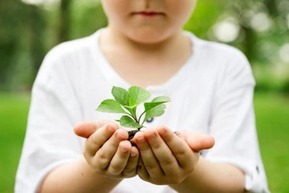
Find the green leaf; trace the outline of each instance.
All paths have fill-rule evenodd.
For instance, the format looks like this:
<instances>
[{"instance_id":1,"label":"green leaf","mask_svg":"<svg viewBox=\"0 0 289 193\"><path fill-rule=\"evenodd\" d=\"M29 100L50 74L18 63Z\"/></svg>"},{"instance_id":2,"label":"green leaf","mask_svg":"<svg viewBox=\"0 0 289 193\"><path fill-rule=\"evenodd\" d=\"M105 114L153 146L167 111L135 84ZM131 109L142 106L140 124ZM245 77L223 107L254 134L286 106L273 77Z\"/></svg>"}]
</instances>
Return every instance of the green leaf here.
<instances>
[{"instance_id":1,"label":"green leaf","mask_svg":"<svg viewBox=\"0 0 289 193\"><path fill-rule=\"evenodd\" d=\"M145 112L146 112L155 107L168 102L170 101L170 98L166 96L160 96L155 98L151 101L153 102L148 102L144 103Z\"/></svg>"},{"instance_id":2,"label":"green leaf","mask_svg":"<svg viewBox=\"0 0 289 193\"><path fill-rule=\"evenodd\" d=\"M136 111L137 107L135 106L123 106L128 112L129 110L130 115L135 118L136 118L137 114L136 116Z\"/></svg>"},{"instance_id":3,"label":"green leaf","mask_svg":"<svg viewBox=\"0 0 289 193\"><path fill-rule=\"evenodd\" d=\"M122 105L129 105L129 95L128 91L120 87L118 87L114 86L112 89L112 94L117 102L118 102Z\"/></svg>"},{"instance_id":4,"label":"green leaf","mask_svg":"<svg viewBox=\"0 0 289 193\"><path fill-rule=\"evenodd\" d=\"M118 120L123 127L134 128L139 129L143 127L143 123L148 119L162 115L165 111L166 106L163 104L170 101L170 98L166 96L160 96L155 98L150 102L146 102L150 97L150 93L146 90L142 88L137 86L133 86L126 90L120 87L113 86L111 93L115 99L106 99L100 104L96 110L98 111L112 113L119 113L124 115ZM138 117L137 113L137 109L140 104L144 104L144 110Z\"/></svg>"},{"instance_id":5,"label":"green leaf","mask_svg":"<svg viewBox=\"0 0 289 193\"><path fill-rule=\"evenodd\" d=\"M157 117L163 115L165 111L166 106L163 104L158 104L158 105L154 107L149 109L146 111L145 120L155 117Z\"/></svg>"},{"instance_id":6,"label":"green leaf","mask_svg":"<svg viewBox=\"0 0 289 193\"><path fill-rule=\"evenodd\" d=\"M130 87L128 91L130 99L129 97L129 106L136 106L144 102L150 98L150 93L146 90L140 87L136 86L131 86L133 87Z\"/></svg>"},{"instance_id":7,"label":"green leaf","mask_svg":"<svg viewBox=\"0 0 289 193\"><path fill-rule=\"evenodd\" d=\"M146 112L152 109L152 108L156 108L155 107L160 105L164 103L165 102L147 102L145 103L144 104L145 111L144 109L145 113Z\"/></svg>"},{"instance_id":8,"label":"green leaf","mask_svg":"<svg viewBox=\"0 0 289 193\"><path fill-rule=\"evenodd\" d=\"M129 116L125 115L124 116L123 115L119 121L121 125L121 126L129 128L141 128L142 126Z\"/></svg>"},{"instance_id":9,"label":"green leaf","mask_svg":"<svg viewBox=\"0 0 289 193\"><path fill-rule=\"evenodd\" d=\"M160 102L165 103L170 102L170 98L166 96L159 96L155 98L151 101L154 102Z\"/></svg>"},{"instance_id":10,"label":"green leaf","mask_svg":"<svg viewBox=\"0 0 289 193\"><path fill-rule=\"evenodd\" d=\"M101 112L114 113L125 113L125 114L127 113L118 102L112 99L107 99L101 102L101 103L96 110Z\"/></svg>"}]
</instances>

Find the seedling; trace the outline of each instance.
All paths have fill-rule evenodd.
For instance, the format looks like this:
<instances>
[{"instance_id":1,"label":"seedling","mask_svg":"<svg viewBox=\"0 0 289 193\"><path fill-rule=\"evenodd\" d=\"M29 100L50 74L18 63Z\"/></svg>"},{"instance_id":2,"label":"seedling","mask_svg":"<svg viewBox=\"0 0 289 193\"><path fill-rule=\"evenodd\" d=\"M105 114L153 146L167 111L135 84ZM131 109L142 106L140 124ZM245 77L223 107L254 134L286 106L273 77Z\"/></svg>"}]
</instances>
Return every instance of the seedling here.
<instances>
[{"instance_id":1,"label":"seedling","mask_svg":"<svg viewBox=\"0 0 289 193\"><path fill-rule=\"evenodd\" d=\"M103 100L96 110L101 112L122 114L122 115L118 121L121 126L128 128L135 128L129 132L129 139L133 138L136 132L140 131L144 127L144 123L148 120L152 118L160 116L164 114L166 108L165 103L169 102L170 98L166 96L160 96L153 98L150 102L146 102L148 101L151 95L148 91L140 87L136 86L132 86L127 90L120 87L113 86L112 90L112 94L115 99L109 99ZM138 107L143 104L143 112L138 113Z\"/></svg>"}]
</instances>

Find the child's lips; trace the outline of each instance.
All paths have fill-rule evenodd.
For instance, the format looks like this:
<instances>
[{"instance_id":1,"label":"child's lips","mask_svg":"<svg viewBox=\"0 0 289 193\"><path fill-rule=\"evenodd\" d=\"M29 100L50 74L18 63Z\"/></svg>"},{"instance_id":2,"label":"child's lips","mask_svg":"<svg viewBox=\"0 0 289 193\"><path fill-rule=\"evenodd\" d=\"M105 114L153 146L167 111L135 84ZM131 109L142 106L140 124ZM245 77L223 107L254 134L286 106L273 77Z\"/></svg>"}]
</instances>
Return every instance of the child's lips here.
<instances>
[{"instance_id":1,"label":"child's lips","mask_svg":"<svg viewBox=\"0 0 289 193\"><path fill-rule=\"evenodd\" d=\"M165 13L153 11L140 11L138 12L134 12L133 15L137 15L145 17L153 17L165 15L163 14Z\"/></svg>"}]
</instances>

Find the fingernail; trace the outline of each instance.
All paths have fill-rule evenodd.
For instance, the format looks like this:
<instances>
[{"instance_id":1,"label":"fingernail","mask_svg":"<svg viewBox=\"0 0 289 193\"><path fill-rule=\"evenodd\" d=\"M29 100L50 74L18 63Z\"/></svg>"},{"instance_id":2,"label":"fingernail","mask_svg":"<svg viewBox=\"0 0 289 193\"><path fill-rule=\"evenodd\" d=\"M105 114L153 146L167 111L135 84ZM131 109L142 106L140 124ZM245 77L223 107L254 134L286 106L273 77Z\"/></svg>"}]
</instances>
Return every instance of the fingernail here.
<instances>
[{"instance_id":1,"label":"fingernail","mask_svg":"<svg viewBox=\"0 0 289 193\"><path fill-rule=\"evenodd\" d=\"M140 142L141 143L145 141L143 140L145 140L143 135L139 135L141 136L137 136L136 140L135 138L136 142Z\"/></svg>"},{"instance_id":2,"label":"fingernail","mask_svg":"<svg viewBox=\"0 0 289 193\"><path fill-rule=\"evenodd\" d=\"M130 151L128 149L120 146L119 149L120 147L120 151L124 153Z\"/></svg>"},{"instance_id":3,"label":"fingernail","mask_svg":"<svg viewBox=\"0 0 289 193\"><path fill-rule=\"evenodd\" d=\"M134 157L138 154L136 152L131 152L131 157Z\"/></svg>"}]
</instances>

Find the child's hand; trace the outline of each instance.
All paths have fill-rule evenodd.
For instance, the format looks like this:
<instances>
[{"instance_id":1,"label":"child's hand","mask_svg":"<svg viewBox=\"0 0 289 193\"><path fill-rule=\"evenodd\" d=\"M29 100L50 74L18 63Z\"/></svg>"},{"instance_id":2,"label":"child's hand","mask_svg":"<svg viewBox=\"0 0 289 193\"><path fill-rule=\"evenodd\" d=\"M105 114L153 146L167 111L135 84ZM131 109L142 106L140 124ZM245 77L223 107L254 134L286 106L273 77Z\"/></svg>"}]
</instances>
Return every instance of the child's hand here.
<instances>
[{"instance_id":1,"label":"child's hand","mask_svg":"<svg viewBox=\"0 0 289 193\"><path fill-rule=\"evenodd\" d=\"M198 152L205 149L209 149L213 147L215 143L215 142L214 138L206 134L204 134L188 132L183 133L177 132L174 133L183 139L184 139L193 151Z\"/></svg>"},{"instance_id":2,"label":"child's hand","mask_svg":"<svg viewBox=\"0 0 289 193\"><path fill-rule=\"evenodd\" d=\"M138 169L138 175L144 180L156 184L174 184L179 183L184 180L186 176L190 174L193 170L198 161L199 156L198 153L193 152L186 142L168 129L164 127L160 127L156 129L149 129L146 131L137 133L133 140L133 141L137 146L140 152L141 158Z\"/></svg>"},{"instance_id":3,"label":"child's hand","mask_svg":"<svg viewBox=\"0 0 289 193\"><path fill-rule=\"evenodd\" d=\"M77 126L74 128L76 134L87 139L84 149L84 156L87 161L88 165L97 173L105 175L109 177L118 178L122 178L131 177L135 175L139 157L139 153L136 147L133 147L129 141L127 140L128 136L127 132L123 129L119 129L117 125L113 123L109 123L105 124L100 122L94 123L84 123Z\"/></svg>"},{"instance_id":4,"label":"child's hand","mask_svg":"<svg viewBox=\"0 0 289 193\"><path fill-rule=\"evenodd\" d=\"M160 127L156 129L150 129L144 132L137 133L133 140L133 141L137 146L140 152L141 158L138 168L138 175L144 180L156 184L177 184L183 181L194 169L198 161L199 157L198 151L205 149L211 147L207 143L203 143L206 145L200 145L198 142L189 144L187 141L190 141L193 136L189 137L181 136L175 134L168 129L164 127ZM204 141L204 138L201 139ZM194 151L195 148L197 151Z\"/></svg>"}]
</instances>

